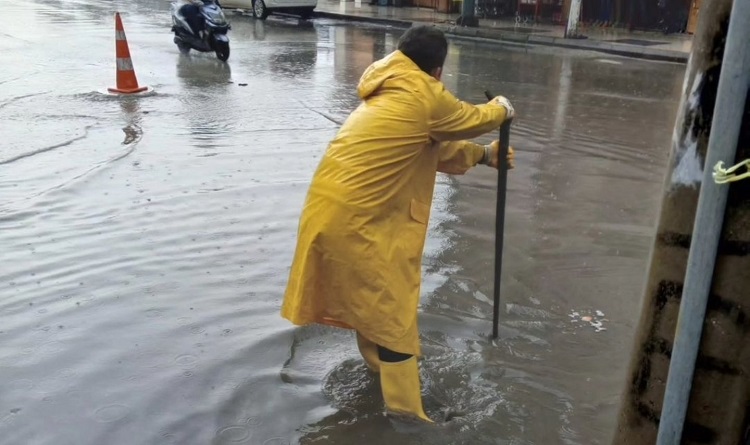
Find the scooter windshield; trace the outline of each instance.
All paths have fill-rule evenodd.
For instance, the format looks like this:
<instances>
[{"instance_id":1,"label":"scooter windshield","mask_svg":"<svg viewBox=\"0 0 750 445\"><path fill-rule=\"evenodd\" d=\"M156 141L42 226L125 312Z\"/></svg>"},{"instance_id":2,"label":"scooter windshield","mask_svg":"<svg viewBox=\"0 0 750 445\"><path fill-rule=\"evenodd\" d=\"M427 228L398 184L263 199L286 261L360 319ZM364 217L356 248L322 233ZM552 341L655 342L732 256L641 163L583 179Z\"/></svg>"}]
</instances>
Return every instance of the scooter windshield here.
<instances>
[{"instance_id":1,"label":"scooter windshield","mask_svg":"<svg viewBox=\"0 0 750 445\"><path fill-rule=\"evenodd\" d=\"M223 12L219 7L214 4L210 5L206 5L202 8L202 12L205 18L213 24L219 26L223 26L227 24L226 18Z\"/></svg>"}]
</instances>

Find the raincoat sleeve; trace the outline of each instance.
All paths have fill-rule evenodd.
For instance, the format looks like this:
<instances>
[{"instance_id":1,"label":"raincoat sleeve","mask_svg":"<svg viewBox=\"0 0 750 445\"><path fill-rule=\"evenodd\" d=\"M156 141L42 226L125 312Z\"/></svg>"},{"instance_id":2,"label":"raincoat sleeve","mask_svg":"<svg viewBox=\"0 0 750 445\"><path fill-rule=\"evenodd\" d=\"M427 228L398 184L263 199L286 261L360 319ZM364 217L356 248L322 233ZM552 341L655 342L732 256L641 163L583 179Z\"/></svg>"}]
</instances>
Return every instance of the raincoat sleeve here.
<instances>
[{"instance_id":1,"label":"raincoat sleeve","mask_svg":"<svg viewBox=\"0 0 750 445\"><path fill-rule=\"evenodd\" d=\"M436 141L455 141L474 138L500 127L506 116L505 108L496 104L473 105L459 100L448 91L440 83L440 90L436 91L435 97L436 101L429 124L430 137Z\"/></svg>"},{"instance_id":2,"label":"raincoat sleeve","mask_svg":"<svg viewBox=\"0 0 750 445\"><path fill-rule=\"evenodd\" d=\"M438 171L444 173L458 175L463 175L471 168L477 165L484 155L484 146L465 140L463 141L455 141L438 143Z\"/></svg>"}]
</instances>

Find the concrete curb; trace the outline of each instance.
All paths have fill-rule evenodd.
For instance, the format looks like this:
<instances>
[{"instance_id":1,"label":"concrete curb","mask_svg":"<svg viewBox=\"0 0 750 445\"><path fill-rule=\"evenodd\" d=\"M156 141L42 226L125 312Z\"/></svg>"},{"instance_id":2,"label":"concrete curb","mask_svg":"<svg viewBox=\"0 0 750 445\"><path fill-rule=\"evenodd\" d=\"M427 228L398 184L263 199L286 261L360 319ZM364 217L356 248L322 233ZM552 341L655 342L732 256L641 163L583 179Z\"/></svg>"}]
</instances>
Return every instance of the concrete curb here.
<instances>
[{"instance_id":1,"label":"concrete curb","mask_svg":"<svg viewBox=\"0 0 750 445\"><path fill-rule=\"evenodd\" d=\"M687 63L690 54L679 51L655 48L643 47L599 40L579 39L566 39L558 37L531 34L527 35L488 28L472 28L436 23L431 24L449 35L470 40L495 41L526 45L536 45L595 51L615 55L648 60L683 63ZM324 18L380 24L404 29L415 25L430 22L415 22L403 20L371 17L321 11L316 11L313 16Z\"/></svg>"},{"instance_id":2,"label":"concrete curb","mask_svg":"<svg viewBox=\"0 0 750 445\"><path fill-rule=\"evenodd\" d=\"M684 63L688 61L689 54L683 52L665 49L642 47L598 40L580 39L569 39L540 35L527 35L484 28L468 28L451 25L433 24L447 34L460 36L502 41L518 44L552 46L557 47L595 51L616 55L652 60Z\"/></svg>"},{"instance_id":3,"label":"concrete curb","mask_svg":"<svg viewBox=\"0 0 750 445\"><path fill-rule=\"evenodd\" d=\"M379 24L391 26L405 29L413 26L413 22L404 20L371 17L337 13L325 11L315 11L312 17L327 18L341 20L360 22Z\"/></svg>"}]
</instances>

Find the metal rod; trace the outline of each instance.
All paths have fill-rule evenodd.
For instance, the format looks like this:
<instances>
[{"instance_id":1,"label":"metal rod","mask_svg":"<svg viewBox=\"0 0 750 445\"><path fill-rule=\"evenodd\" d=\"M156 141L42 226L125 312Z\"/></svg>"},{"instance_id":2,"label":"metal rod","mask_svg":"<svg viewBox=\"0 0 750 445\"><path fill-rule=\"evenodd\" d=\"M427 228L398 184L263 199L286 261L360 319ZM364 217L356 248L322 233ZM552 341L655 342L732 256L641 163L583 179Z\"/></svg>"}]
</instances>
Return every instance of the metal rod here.
<instances>
[{"instance_id":1,"label":"metal rod","mask_svg":"<svg viewBox=\"0 0 750 445\"><path fill-rule=\"evenodd\" d=\"M505 211L507 184L507 172L508 168L507 161L510 133L510 127L512 123L512 118L505 121L501 126L499 132L499 139L500 149L498 155L498 178L496 212L495 251L494 284L493 295L493 338L497 339L499 335L499 319L500 291L502 264L504 233ZM485 91L486 97L490 100L495 97L489 91Z\"/></svg>"},{"instance_id":2,"label":"metal rod","mask_svg":"<svg viewBox=\"0 0 750 445\"><path fill-rule=\"evenodd\" d=\"M712 166L721 161L730 164L734 162L750 79L750 48L747 44L750 40L750 0L735 0L732 7L721 69L717 95L705 163L687 269L665 394L656 445L678 445L681 441L692 385L692 381L698 354L715 264L718 245L722 229L729 186L715 184L712 179Z\"/></svg>"}]
</instances>

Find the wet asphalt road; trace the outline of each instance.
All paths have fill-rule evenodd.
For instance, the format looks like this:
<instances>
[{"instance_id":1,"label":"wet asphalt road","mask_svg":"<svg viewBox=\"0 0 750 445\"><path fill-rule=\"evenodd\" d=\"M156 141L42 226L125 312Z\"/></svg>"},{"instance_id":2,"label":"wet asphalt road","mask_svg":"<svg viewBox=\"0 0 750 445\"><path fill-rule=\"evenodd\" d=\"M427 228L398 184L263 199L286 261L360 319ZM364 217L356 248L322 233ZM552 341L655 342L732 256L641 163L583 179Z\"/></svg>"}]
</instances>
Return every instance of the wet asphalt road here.
<instances>
[{"instance_id":1,"label":"wet asphalt road","mask_svg":"<svg viewBox=\"0 0 750 445\"><path fill-rule=\"evenodd\" d=\"M517 168L510 173L506 222L501 340L490 342L494 220L495 172L481 166L463 177L439 176L425 259L421 325L426 354L423 364L426 409L435 415L443 404L462 414L441 428L403 431L383 418L378 385L365 371L350 333L320 328L295 329L278 316L303 198L316 163L341 120L357 105L355 83L368 64L392 50L401 31L322 20L306 22L276 17L263 22L231 13L231 56L227 65L206 54L180 55L171 40L168 2L156 0L6 0L0 19L0 288L0 444L315 444L609 444L629 353L684 67L542 48L532 49L454 41L445 69L445 84L462 99L482 103L485 88L511 98L518 113L511 139L517 151ZM150 97L117 99L100 93L114 84L114 9L121 10L139 82L156 89Z\"/></svg>"}]
</instances>

